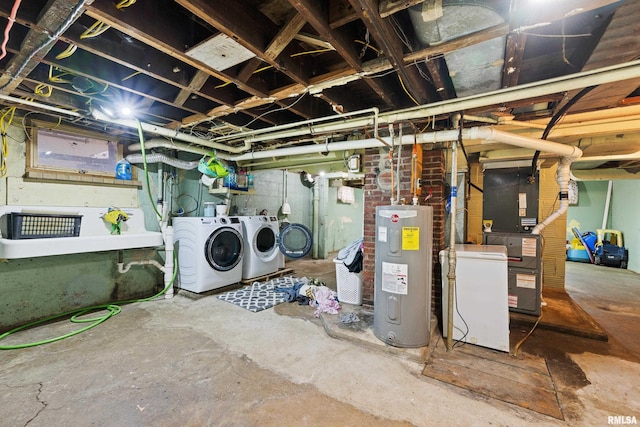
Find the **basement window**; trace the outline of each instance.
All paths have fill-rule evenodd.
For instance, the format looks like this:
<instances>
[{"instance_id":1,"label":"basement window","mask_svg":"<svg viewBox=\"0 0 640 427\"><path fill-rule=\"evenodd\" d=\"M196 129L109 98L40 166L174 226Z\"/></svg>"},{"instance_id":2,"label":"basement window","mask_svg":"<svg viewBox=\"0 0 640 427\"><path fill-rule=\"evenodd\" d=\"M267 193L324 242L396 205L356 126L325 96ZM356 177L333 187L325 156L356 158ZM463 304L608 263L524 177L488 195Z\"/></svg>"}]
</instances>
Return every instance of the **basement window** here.
<instances>
[{"instance_id":1,"label":"basement window","mask_svg":"<svg viewBox=\"0 0 640 427\"><path fill-rule=\"evenodd\" d=\"M77 183L132 186L139 184L135 181L115 180L116 163L122 159L122 147L116 139L104 134L80 130L45 122L34 121L31 132L31 137L27 143L27 158L26 177L39 180L65 181Z\"/></svg>"}]
</instances>

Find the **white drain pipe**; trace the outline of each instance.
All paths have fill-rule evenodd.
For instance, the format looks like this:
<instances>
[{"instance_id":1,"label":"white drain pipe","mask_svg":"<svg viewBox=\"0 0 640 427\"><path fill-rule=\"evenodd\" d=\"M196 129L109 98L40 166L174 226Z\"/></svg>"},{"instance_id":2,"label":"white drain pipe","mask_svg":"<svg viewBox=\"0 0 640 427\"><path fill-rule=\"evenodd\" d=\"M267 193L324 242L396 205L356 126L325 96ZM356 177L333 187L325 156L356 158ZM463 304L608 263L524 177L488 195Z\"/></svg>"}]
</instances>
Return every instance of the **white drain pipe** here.
<instances>
[{"instance_id":1,"label":"white drain pipe","mask_svg":"<svg viewBox=\"0 0 640 427\"><path fill-rule=\"evenodd\" d=\"M462 139L478 139L486 143L493 143L497 142L520 147L559 155L561 159L558 169L558 183L560 187L560 208L546 219L534 227L533 234L538 234L550 223L565 212L568 207L568 185L570 177L570 166L572 162L582 156L582 151L577 147L505 132L489 126L487 127L474 127L462 130ZM281 157L331 151L339 151L380 147L384 146L383 142L373 138L363 140L334 142L328 144L292 147L242 154L234 156L229 156L229 160L238 161L262 158ZM415 136L407 135L394 139L395 144L432 143L457 141L459 130L447 130L420 134Z\"/></svg>"},{"instance_id":2,"label":"white drain pipe","mask_svg":"<svg viewBox=\"0 0 640 427\"><path fill-rule=\"evenodd\" d=\"M174 139L206 147L231 153L240 153L246 151L251 148L251 142L245 140L242 146L234 147L219 143L212 142L212 141L174 130L134 120L126 119L115 119L109 117L95 108L92 112L93 117L98 120L130 128L137 129L139 123L143 131L166 137L167 138Z\"/></svg>"}]
</instances>

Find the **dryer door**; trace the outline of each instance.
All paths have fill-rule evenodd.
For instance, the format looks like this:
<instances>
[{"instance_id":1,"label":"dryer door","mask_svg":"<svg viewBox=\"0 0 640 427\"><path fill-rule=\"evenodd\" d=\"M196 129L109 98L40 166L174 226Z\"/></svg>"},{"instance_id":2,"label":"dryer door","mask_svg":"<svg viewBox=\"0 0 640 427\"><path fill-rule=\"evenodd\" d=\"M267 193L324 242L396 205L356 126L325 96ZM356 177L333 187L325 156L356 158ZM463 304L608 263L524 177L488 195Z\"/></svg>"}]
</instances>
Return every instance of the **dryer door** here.
<instances>
[{"instance_id":1,"label":"dryer door","mask_svg":"<svg viewBox=\"0 0 640 427\"><path fill-rule=\"evenodd\" d=\"M209 265L217 271L227 271L236 267L241 260L243 255L243 239L241 234L236 229L229 227L221 227L213 232L208 238L204 246L205 257Z\"/></svg>"},{"instance_id":2,"label":"dryer door","mask_svg":"<svg viewBox=\"0 0 640 427\"><path fill-rule=\"evenodd\" d=\"M305 257L312 250L313 239L312 232L304 225L296 223L292 223L284 227L280 232L278 244L281 252L288 258L296 259Z\"/></svg>"},{"instance_id":3,"label":"dryer door","mask_svg":"<svg viewBox=\"0 0 640 427\"><path fill-rule=\"evenodd\" d=\"M277 246L277 235L273 228L266 226L261 226L255 235L253 243L253 248L257 255L262 258L273 254L275 249Z\"/></svg>"}]
</instances>

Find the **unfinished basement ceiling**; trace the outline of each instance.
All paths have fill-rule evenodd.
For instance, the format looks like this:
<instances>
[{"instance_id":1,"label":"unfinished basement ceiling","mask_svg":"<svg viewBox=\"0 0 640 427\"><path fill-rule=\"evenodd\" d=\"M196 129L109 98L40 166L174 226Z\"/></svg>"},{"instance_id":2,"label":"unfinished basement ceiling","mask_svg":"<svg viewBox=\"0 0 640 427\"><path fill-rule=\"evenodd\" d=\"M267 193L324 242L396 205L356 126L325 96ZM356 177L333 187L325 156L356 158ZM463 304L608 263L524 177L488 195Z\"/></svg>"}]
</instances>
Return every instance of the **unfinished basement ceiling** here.
<instances>
[{"instance_id":1,"label":"unfinished basement ceiling","mask_svg":"<svg viewBox=\"0 0 640 427\"><path fill-rule=\"evenodd\" d=\"M236 133L332 116L376 107L382 113L487 93L637 60L640 56L640 2L603 0L379 0L236 0L232 1L178 0L28 0L7 0L0 3L0 26L7 28L13 10L17 10L0 64L0 102L38 117L111 132L135 143L136 130L92 117L92 110L120 103L132 104L140 121L209 139L225 136L224 144L241 148L243 140L232 136ZM582 139L640 131L640 121L635 114L615 114L629 118L622 126L608 126L598 114L613 109L634 108L639 98L640 78L631 78L600 85L572 105L568 113L592 113L591 120L604 125L587 134L576 127L558 137L560 142L578 144ZM532 127L512 126L513 131L539 137L550 118L580 91L574 89L477 107L464 111L469 117L504 118L518 122L533 121ZM319 143L375 133L371 126L292 138L285 137L252 143L252 150L268 149L274 146ZM449 115L411 119L413 129L442 129L451 127ZM640 142L626 137L623 152L612 145L610 154L640 151ZM487 154L487 146L474 148L470 143L470 153ZM30 106L16 100L29 98L36 103ZM481 124L469 118L465 125ZM595 168L611 162L594 162Z\"/></svg>"}]
</instances>

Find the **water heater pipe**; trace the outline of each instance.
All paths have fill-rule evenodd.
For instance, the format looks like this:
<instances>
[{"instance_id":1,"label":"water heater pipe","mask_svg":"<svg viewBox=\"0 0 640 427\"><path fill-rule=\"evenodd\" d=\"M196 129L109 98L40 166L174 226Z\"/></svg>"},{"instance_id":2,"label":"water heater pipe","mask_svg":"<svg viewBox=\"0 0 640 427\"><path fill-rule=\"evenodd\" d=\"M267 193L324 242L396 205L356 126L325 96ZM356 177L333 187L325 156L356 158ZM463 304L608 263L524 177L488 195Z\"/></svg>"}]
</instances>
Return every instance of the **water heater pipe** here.
<instances>
[{"instance_id":1,"label":"water heater pipe","mask_svg":"<svg viewBox=\"0 0 640 427\"><path fill-rule=\"evenodd\" d=\"M401 192L400 185L401 182L400 177L401 155L402 153L402 144L398 144L398 150L396 170L396 181L397 179L396 192L397 196L396 197L397 202L400 203L401 198L400 197L400 190ZM402 125L400 124L398 132L399 133L398 138L401 141L403 136L402 131Z\"/></svg>"}]
</instances>

